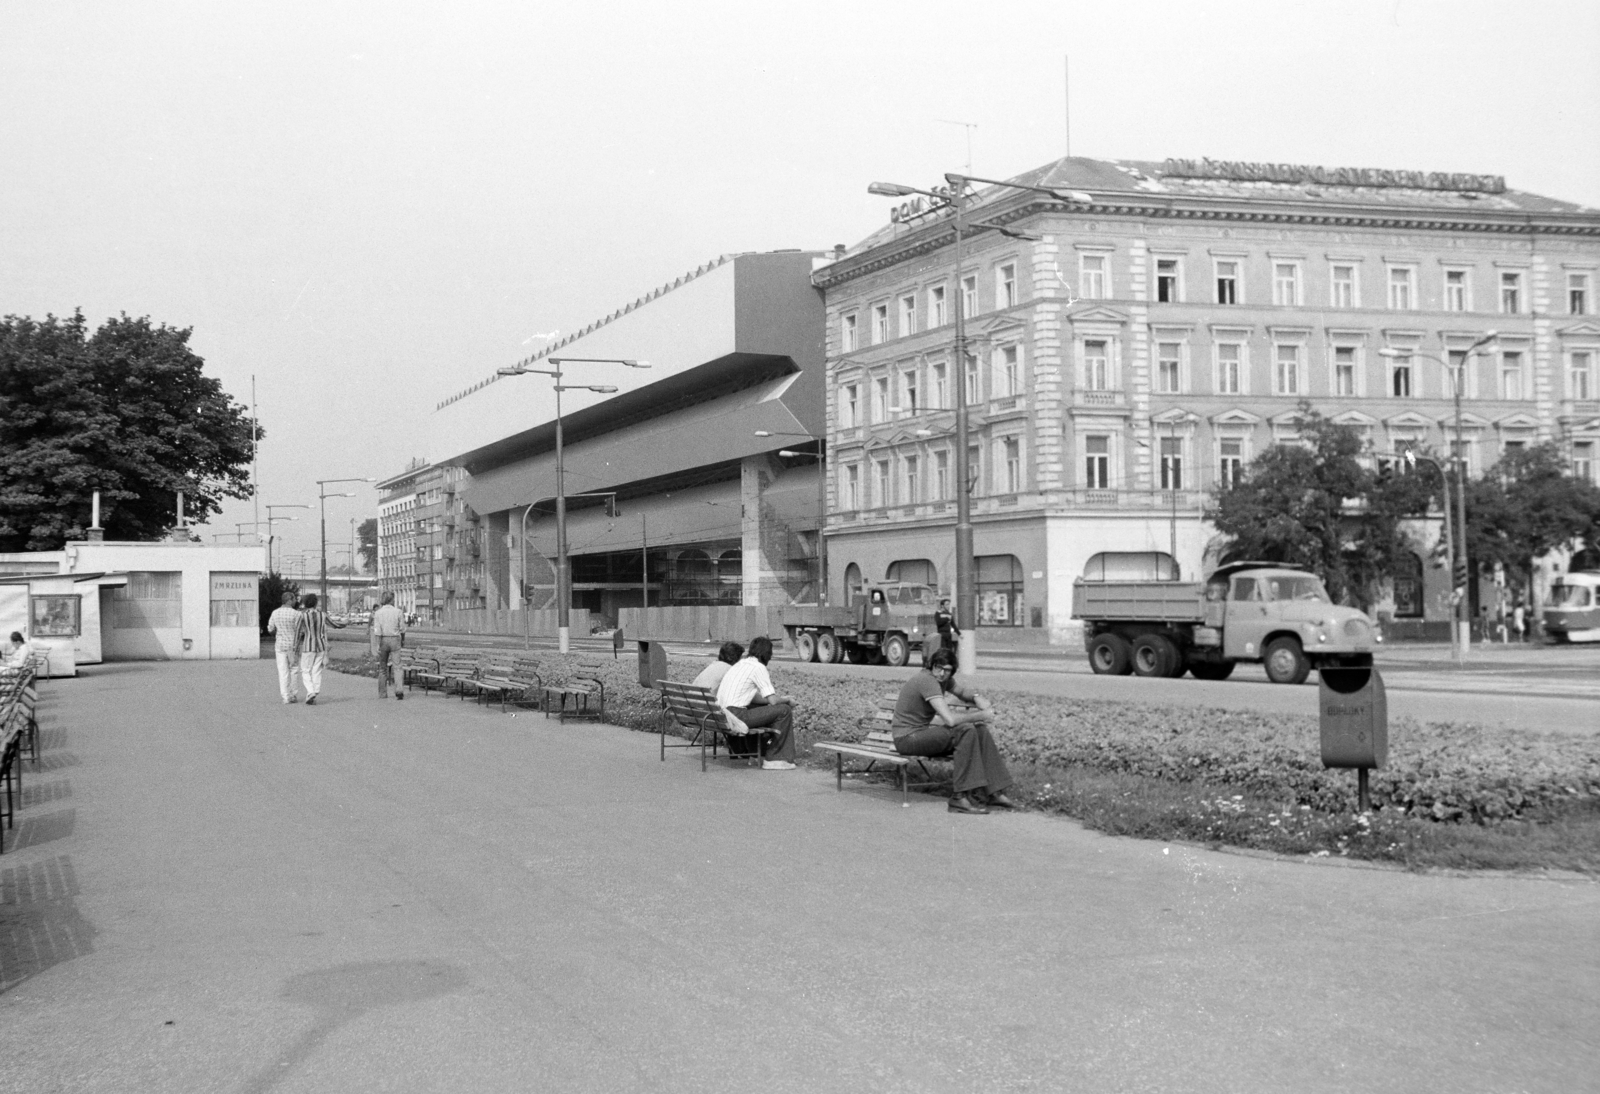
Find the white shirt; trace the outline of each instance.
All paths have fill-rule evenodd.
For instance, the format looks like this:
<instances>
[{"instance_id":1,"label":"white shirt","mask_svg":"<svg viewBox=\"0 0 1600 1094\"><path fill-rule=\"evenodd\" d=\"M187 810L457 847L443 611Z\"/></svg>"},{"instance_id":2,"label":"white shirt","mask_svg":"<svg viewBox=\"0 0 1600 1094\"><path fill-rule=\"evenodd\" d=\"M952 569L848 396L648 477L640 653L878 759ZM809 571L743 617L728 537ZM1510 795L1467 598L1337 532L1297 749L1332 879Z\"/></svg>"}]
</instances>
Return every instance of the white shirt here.
<instances>
[{"instance_id":1,"label":"white shirt","mask_svg":"<svg viewBox=\"0 0 1600 1094\"><path fill-rule=\"evenodd\" d=\"M4 661L5 666L9 668L23 668L28 666L34 654L34 649L26 639L21 644L9 650L5 656Z\"/></svg>"},{"instance_id":2,"label":"white shirt","mask_svg":"<svg viewBox=\"0 0 1600 1094\"><path fill-rule=\"evenodd\" d=\"M715 693L718 689L722 680L731 668L729 664L719 659L711 662L700 672L693 682L693 686L706 689Z\"/></svg>"},{"instance_id":3,"label":"white shirt","mask_svg":"<svg viewBox=\"0 0 1600 1094\"><path fill-rule=\"evenodd\" d=\"M730 707L748 708L757 695L769 699L776 694L767 669L757 658L746 656L728 670L718 688L717 703L723 710L731 728L740 731L749 729L745 724L729 711Z\"/></svg>"}]
</instances>

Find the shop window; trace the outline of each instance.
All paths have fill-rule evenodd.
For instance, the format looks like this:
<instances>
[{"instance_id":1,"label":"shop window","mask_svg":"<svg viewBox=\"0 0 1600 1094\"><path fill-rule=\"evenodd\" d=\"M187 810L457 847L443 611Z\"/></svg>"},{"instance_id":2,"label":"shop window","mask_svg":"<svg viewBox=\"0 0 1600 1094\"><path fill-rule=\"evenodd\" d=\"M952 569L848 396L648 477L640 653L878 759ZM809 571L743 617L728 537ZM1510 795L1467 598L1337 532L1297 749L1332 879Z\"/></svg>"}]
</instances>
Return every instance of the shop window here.
<instances>
[{"instance_id":1,"label":"shop window","mask_svg":"<svg viewBox=\"0 0 1600 1094\"><path fill-rule=\"evenodd\" d=\"M1014 555L993 555L976 557L977 624L981 626L1022 626L1024 618L1023 605L1023 570L1020 562Z\"/></svg>"},{"instance_id":2,"label":"shop window","mask_svg":"<svg viewBox=\"0 0 1600 1094\"><path fill-rule=\"evenodd\" d=\"M128 585L113 589L112 608L112 627L122 629L179 628L182 624L182 572L135 572L128 573Z\"/></svg>"},{"instance_id":3,"label":"shop window","mask_svg":"<svg viewBox=\"0 0 1600 1094\"><path fill-rule=\"evenodd\" d=\"M937 589L938 580L937 569L929 559L910 559L891 562L887 568L885 578L886 582L899 582L923 584Z\"/></svg>"},{"instance_id":4,"label":"shop window","mask_svg":"<svg viewBox=\"0 0 1600 1094\"><path fill-rule=\"evenodd\" d=\"M1423 614L1423 563L1418 556L1410 554L1401 562L1393 578L1394 615L1398 618L1420 618Z\"/></svg>"},{"instance_id":5,"label":"shop window","mask_svg":"<svg viewBox=\"0 0 1600 1094\"><path fill-rule=\"evenodd\" d=\"M77 595L37 595L31 597L30 612L30 633L32 637L75 637L81 633L81 598ZM255 614L256 606L253 600L250 604L252 615L251 624L256 625Z\"/></svg>"}]
</instances>

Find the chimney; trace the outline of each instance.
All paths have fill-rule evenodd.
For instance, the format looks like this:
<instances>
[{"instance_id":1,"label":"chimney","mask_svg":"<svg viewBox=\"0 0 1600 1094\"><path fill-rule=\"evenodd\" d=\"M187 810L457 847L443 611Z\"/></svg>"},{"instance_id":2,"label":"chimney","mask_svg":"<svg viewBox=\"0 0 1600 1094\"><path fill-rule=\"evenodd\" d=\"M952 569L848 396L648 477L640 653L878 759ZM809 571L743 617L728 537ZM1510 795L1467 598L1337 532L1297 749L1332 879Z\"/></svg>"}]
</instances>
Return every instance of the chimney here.
<instances>
[{"instance_id":1,"label":"chimney","mask_svg":"<svg viewBox=\"0 0 1600 1094\"><path fill-rule=\"evenodd\" d=\"M100 493L97 489L92 492L91 515L91 525L86 534L86 540L90 542L102 542L104 538L104 531L100 523Z\"/></svg>"}]
</instances>

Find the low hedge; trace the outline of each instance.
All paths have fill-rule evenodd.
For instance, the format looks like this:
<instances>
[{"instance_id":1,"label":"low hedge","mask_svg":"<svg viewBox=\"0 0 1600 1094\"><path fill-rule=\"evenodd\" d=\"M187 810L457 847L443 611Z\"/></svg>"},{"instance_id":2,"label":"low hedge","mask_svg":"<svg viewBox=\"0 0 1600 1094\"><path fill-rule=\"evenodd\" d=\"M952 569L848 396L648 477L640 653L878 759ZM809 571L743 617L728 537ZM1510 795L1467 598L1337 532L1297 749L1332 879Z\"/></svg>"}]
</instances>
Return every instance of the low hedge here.
<instances>
[{"instance_id":1,"label":"low hedge","mask_svg":"<svg viewBox=\"0 0 1600 1094\"><path fill-rule=\"evenodd\" d=\"M1352 813L1357 809L1355 773L1321 767L1317 719L1312 717L1104 700L1062 699L985 687L997 706L996 739L1010 763L1046 770L1076 767L1178 783L1231 788L1291 808L1305 806L1323 813ZM1370 789L1374 807L1441 821L1491 822L1539 817L1568 806L1600 804L1600 743L1590 737L1398 718L1391 721L1388 766L1371 774ZM795 719L798 752L804 760L816 741L859 737L857 723L892 684L879 679L816 674L779 663L770 667L777 688L798 698ZM598 672L606 682L608 722L653 733L660 727L660 704L655 692L638 685L636 661L539 652L541 666L553 680L579 668ZM334 661L338 670L373 674L372 660L367 657ZM812 754L813 765L831 764L833 759Z\"/></svg>"}]
</instances>

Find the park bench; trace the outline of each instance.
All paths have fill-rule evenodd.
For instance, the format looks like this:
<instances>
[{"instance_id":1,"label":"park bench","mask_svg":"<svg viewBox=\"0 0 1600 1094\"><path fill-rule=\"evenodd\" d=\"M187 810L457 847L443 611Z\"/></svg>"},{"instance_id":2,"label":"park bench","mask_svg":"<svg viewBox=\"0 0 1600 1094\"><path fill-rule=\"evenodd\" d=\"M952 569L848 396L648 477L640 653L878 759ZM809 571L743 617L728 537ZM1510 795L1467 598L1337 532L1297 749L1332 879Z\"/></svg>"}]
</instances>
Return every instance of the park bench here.
<instances>
[{"instance_id":1,"label":"park bench","mask_svg":"<svg viewBox=\"0 0 1600 1094\"><path fill-rule=\"evenodd\" d=\"M6 706L14 700L20 703L23 713L23 729L18 748L27 750L28 757L38 764L38 728L36 709L38 696L35 670L38 663L36 659L27 666L0 670L0 707Z\"/></svg>"},{"instance_id":2,"label":"park bench","mask_svg":"<svg viewBox=\"0 0 1600 1094\"><path fill-rule=\"evenodd\" d=\"M426 693L436 688L448 695L454 691L461 692L461 681L477 678L479 666L477 656L466 653L452 653L444 656L435 670L422 670L414 673L413 682Z\"/></svg>"},{"instance_id":3,"label":"park bench","mask_svg":"<svg viewBox=\"0 0 1600 1094\"><path fill-rule=\"evenodd\" d=\"M921 789L942 784L943 780L936 780L927 767L925 760L949 760L952 754L932 757L911 756L899 753L895 748L891 729L894 711L898 701L898 691L884 693L877 701L875 710L858 721L857 727L863 735L860 740L819 742L814 746L817 750L833 752L836 758L836 789L842 792L845 756L869 761L862 773L870 772L877 763L889 764L897 768L904 806L909 806L909 788ZM914 763L919 767L928 781L914 784L908 782L908 768ZM953 709L959 705L952 696L946 696Z\"/></svg>"},{"instance_id":4,"label":"park bench","mask_svg":"<svg viewBox=\"0 0 1600 1094\"><path fill-rule=\"evenodd\" d=\"M402 689L407 686L416 684L416 676L423 672L438 672L440 668L440 653L437 649L419 648L414 649L402 647L396 654L394 661L396 675L396 686Z\"/></svg>"},{"instance_id":5,"label":"park bench","mask_svg":"<svg viewBox=\"0 0 1600 1094\"><path fill-rule=\"evenodd\" d=\"M475 683L476 696L485 703L498 699L503 713L508 703L542 703L541 691L543 683L535 660L509 655L491 655L484 666L482 673Z\"/></svg>"},{"instance_id":6,"label":"park bench","mask_svg":"<svg viewBox=\"0 0 1600 1094\"><path fill-rule=\"evenodd\" d=\"M734 740L749 737L749 732L735 733L730 729L725 713L717 704L714 691L689 684L663 680L658 683L662 699L661 744L661 759L665 761L665 750L670 747L701 747L702 772L707 771L707 754L708 742L712 758L716 758L720 738L727 742L729 759L762 762L764 737L757 732L755 752L737 754L733 747ZM669 729L683 731L673 736L688 735L682 744L667 745L666 740Z\"/></svg>"},{"instance_id":7,"label":"park bench","mask_svg":"<svg viewBox=\"0 0 1600 1094\"><path fill-rule=\"evenodd\" d=\"M560 683L540 686L541 701L540 706L547 718L551 712L557 713L559 721L564 724L566 718L602 720L605 712L605 692L603 680L596 673L576 672Z\"/></svg>"},{"instance_id":8,"label":"park bench","mask_svg":"<svg viewBox=\"0 0 1600 1094\"><path fill-rule=\"evenodd\" d=\"M0 853L3 849L5 828L13 828L17 800L21 794L21 747L29 716L23 705L21 698L17 696L0 706Z\"/></svg>"}]
</instances>

